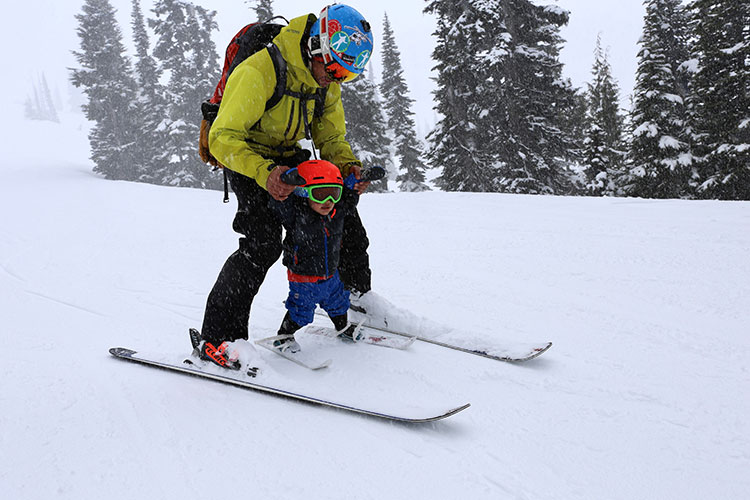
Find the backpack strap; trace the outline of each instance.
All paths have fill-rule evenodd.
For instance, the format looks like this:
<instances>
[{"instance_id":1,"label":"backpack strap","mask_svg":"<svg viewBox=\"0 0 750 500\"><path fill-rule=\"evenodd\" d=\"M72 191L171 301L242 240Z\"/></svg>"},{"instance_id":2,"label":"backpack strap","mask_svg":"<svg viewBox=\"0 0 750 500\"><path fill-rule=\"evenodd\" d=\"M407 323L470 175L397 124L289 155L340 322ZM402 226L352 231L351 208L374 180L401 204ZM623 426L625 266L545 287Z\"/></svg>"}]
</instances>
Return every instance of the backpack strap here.
<instances>
[{"instance_id":1,"label":"backpack strap","mask_svg":"<svg viewBox=\"0 0 750 500\"><path fill-rule=\"evenodd\" d=\"M282 55L278 47L274 43L269 43L267 50L272 60L276 76L276 84L273 95L271 97L266 103L265 110L269 110L278 104L286 91L287 71L287 64Z\"/></svg>"}]
</instances>

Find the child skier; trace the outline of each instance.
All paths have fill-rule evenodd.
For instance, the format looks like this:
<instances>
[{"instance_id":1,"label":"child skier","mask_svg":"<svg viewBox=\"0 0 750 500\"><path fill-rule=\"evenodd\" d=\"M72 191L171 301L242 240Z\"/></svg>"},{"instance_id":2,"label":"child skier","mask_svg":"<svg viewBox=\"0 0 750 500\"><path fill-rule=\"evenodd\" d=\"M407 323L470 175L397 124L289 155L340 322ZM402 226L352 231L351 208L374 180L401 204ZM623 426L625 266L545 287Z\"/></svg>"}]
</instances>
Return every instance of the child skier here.
<instances>
[{"instance_id":1,"label":"child skier","mask_svg":"<svg viewBox=\"0 0 750 500\"><path fill-rule=\"evenodd\" d=\"M271 199L268 205L281 221L287 233L283 242L283 263L288 269L289 294L285 304L287 311L273 344L281 351L298 352L300 348L293 335L296 331L313 321L314 311L318 303L326 311L342 339L354 341L356 325L349 324L347 313L350 304L349 291L345 289L338 272L339 258L346 212L354 209L356 196L353 192L344 194L344 185L341 173L334 164L323 160L309 160L298 165L296 174L290 174L301 184L295 191L295 195L282 202Z\"/></svg>"}]
</instances>

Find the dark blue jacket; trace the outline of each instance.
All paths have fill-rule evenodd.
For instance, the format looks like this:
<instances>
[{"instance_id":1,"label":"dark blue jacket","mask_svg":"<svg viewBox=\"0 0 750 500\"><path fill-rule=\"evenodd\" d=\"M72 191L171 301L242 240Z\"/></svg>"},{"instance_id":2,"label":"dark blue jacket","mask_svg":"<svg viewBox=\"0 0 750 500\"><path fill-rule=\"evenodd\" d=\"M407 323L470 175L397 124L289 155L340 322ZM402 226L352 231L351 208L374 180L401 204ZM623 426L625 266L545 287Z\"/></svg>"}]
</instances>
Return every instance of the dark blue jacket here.
<instances>
[{"instance_id":1,"label":"dark blue jacket","mask_svg":"<svg viewBox=\"0 0 750 500\"><path fill-rule=\"evenodd\" d=\"M322 216L309 208L307 199L292 195L283 202L271 199L269 205L280 220L286 231L286 235L283 242L283 264L293 273L304 276L328 277L334 274L338 267L345 215L353 206L350 200L353 193L346 189L342 199L327 216Z\"/></svg>"}]
</instances>

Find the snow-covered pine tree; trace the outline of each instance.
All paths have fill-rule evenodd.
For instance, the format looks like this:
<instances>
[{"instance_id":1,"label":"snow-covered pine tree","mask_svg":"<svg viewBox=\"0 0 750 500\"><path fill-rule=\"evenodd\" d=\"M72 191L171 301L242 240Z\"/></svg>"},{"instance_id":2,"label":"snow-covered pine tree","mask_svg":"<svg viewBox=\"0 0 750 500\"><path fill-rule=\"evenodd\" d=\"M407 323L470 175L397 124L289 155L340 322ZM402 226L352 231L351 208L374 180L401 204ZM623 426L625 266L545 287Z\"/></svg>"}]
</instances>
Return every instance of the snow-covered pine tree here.
<instances>
[{"instance_id":1,"label":"snow-covered pine tree","mask_svg":"<svg viewBox=\"0 0 750 500\"><path fill-rule=\"evenodd\" d=\"M41 113L41 119L54 122L59 124L59 117L44 73L41 74L40 81L40 101L41 105L40 109Z\"/></svg>"},{"instance_id":2,"label":"snow-covered pine tree","mask_svg":"<svg viewBox=\"0 0 750 500\"><path fill-rule=\"evenodd\" d=\"M252 10L254 10L256 14L258 22L263 22L270 19L274 17L272 2L272 0L246 0L245 4L251 5Z\"/></svg>"},{"instance_id":3,"label":"snow-covered pine tree","mask_svg":"<svg viewBox=\"0 0 750 500\"><path fill-rule=\"evenodd\" d=\"M199 111L200 103L211 94L218 77L218 54L209 34L218 27L214 20L215 12L206 10L187 1L177 0L156 0L153 9L156 18L148 20L157 37L154 55L169 75L166 93L167 118L162 123L168 139L164 145L165 160L156 182L169 185L197 187L218 189L222 186L220 176L209 169L199 159L197 148L201 115Z\"/></svg>"},{"instance_id":4,"label":"snow-covered pine tree","mask_svg":"<svg viewBox=\"0 0 750 500\"><path fill-rule=\"evenodd\" d=\"M160 74L155 60L150 54L150 44L142 10L140 4L140 0L132 0L131 23L136 53L134 68L135 77L138 85L136 106L133 118L136 123L134 131L135 137L135 153L139 167L138 181L158 183L160 179L159 175L161 167L166 160L163 145L167 138L161 125L166 116L166 109L164 103L163 89L159 82Z\"/></svg>"},{"instance_id":5,"label":"snow-covered pine tree","mask_svg":"<svg viewBox=\"0 0 750 500\"><path fill-rule=\"evenodd\" d=\"M422 146L417 137L413 111L411 107L414 100L409 97L409 90L403 75L403 69L397 44L387 14L384 14L382 56L383 67L380 87L389 133L395 140L395 155L398 159L397 169L399 173L396 180L401 191L422 191L430 189L425 182L423 154Z\"/></svg>"},{"instance_id":6,"label":"snow-covered pine tree","mask_svg":"<svg viewBox=\"0 0 750 500\"><path fill-rule=\"evenodd\" d=\"M82 87L88 102L82 106L86 116L94 124L89 134L95 172L102 173L107 179L124 180L136 180L138 167L134 153L135 146L133 121L136 86L129 60L125 57L121 31L115 19L115 10L108 0L85 0L81 13L75 16L79 23L77 31L80 41L81 50L72 52L81 68L71 70L71 82L77 87Z\"/></svg>"},{"instance_id":7,"label":"snow-covered pine tree","mask_svg":"<svg viewBox=\"0 0 750 500\"><path fill-rule=\"evenodd\" d=\"M592 81L588 84L587 97L588 102L586 139L584 145L584 161L587 180L587 193L595 195L613 194L615 190L615 180L622 175L625 161L623 150L623 118L619 108L619 88L613 76L606 52L602 49L601 38L597 37L595 52L595 59L592 69Z\"/></svg>"},{"instance_id":8,"label":"snow-covered pine tree","mask_svg":"<svg viewBox=\"0 0 750 500\"><path fill-rule=\"evenodd\" d=\"M482 111L474 100L476 87L486 78L479 72L466 67L465 61L472 59L467 54L474 54L484 49L480 35L484 30L483 21L479 18L480 12L472 6L472 0L432 0L423 11L435 15L437 26L434 34L437 40L432 56L437 72L435 99L435 109L441 117L434 130L427 135L430 145L427 156L433 166L443 169L437 182L441 188L450 191L463 191L482 192L495 190L490 171L492 162L485 148L486 138L476 124Z\"/></svg>"},{"instance_id":9,"label":"snow-covered pine tree","mask_svg":"<svg viewBox=\"0 0 750 500\"><path fill-rule=\"evenodd\" d=\"M365 167L376 165L384 167L389 173L393 167L390 153L390 141L386 132L385 119L382 109L382 105L379 99L377 86L369 77L369 72L367 71L353 81L341 85L343 102L346 120L347 140L350 144L354 153L363 163ZM387 176L384 180L372 182L369 191L382 192L388 190Z\"/></svg>"},{"instance_id":10,"label":"snow-covered pine tree","mask_svg":"<svg viewBox=\"0 0 750 500\"><path fill-rule=\"evenodd\" d=\"M438 16L438 45L432 56L438 63L437 110L444 116L431 136L430 158L444 169L438 185L449 190L492 191L523 193L548 193L567 192L570 188L569 174L564 167L571 148L571 133L565 129L564 111L572 109L574 93L570 83L562 78L558 52L562 43L558 29L568 21L567 12L553 6L537 6L526 0L432 0L425 10Z\"/></svg>"},{"instance_id":11,"label":"snow-covered pine tree","mask_svg":"<svg viewBox=\"0 0 750 500\"><path fill-rule=\"evenodd\" d=\"M59 117L48 85L44 73L42 73L37 82L33 82L32 86L34 97L27 97L24 104L25 110L25 118L35 120L50 121L59 123Z\"/></svg>"},{"instance_id":12,"label":"snow-covered pine tree","mask_svg":"<svg viewBox=\"0 0 750 500\"><path fill-rule=\"evenodd\" d=\"M694 39L693 54L695 72L691 81L690 115L693 132L693 148L700 183L697 189L697 197L730 200L750 200L750 3L746 0L696 0L690 5L693 20L692 31Z\"/></svg>"},{"instance_id":13,"label":"snow-covered pine tree","mask_svg":"<svg viewBox=\"0 0 750 500\"><path fill-rule=\"evenodd\" d=\"M633 109L631 117L632 136L629 152L629 171L626 176L625 192L629 195L650 198L674 198L690 196L691 161L689 151L689 140L686 120L685 103L687 96L687 74L682 68L689 57L687 37L687 18L680 0L647 0L643 34L641 38Z\"/></svg>"}]
</instances>

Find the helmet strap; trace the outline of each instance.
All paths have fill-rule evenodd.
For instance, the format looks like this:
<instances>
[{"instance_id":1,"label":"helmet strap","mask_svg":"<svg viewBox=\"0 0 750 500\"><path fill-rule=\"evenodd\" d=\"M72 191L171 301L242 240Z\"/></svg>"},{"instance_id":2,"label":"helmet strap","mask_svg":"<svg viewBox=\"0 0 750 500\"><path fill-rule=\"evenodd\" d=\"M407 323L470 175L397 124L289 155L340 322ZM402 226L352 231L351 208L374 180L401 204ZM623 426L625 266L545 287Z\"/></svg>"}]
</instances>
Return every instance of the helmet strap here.
<instances>
[{"instance_id":1,"label":"helmet strap","mask_svg":"<svg viewBox=\"0 0 750 500\"><path fill-rule=\"evenodd\" d=\"M323 56L324 63L327 64L333 60L330 54L330 35L328 32L328 5L322 9L318 22L320 28L319 43L319 47L317 51L313 51L311 46L311 53L315 55L319 54Z\"/></svg>"}]
</instances>

